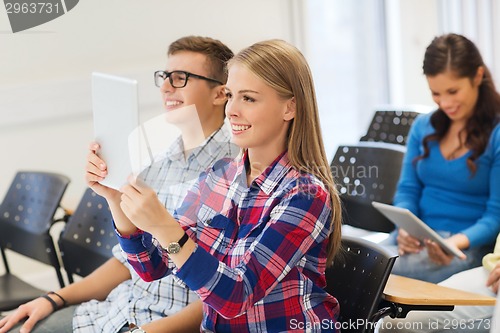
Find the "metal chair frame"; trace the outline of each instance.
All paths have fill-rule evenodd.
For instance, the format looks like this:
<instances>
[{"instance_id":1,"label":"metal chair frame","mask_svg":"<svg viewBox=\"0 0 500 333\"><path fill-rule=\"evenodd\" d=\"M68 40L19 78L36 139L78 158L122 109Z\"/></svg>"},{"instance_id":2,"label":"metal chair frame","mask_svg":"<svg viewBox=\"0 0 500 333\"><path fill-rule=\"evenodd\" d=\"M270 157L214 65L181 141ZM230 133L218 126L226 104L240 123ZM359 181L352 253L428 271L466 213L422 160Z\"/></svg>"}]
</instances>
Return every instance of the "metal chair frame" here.
<instances>
[{"instance_id":1,"label":"metal chair frame","mask_svg":"<svg viewBox=\"0 0 500 333\"><path fill-rule=\"evenodd\" d=\"M61 271L61 267L58 255L50 230L52 226L56 221L55 216L60 204L63 195L70 181L68 177L55 173L32 171L19 171L12 182L0 206L0 250L5 270L4 274L0 276L0 311L6 311L11 310L28 301L41 295L44 291L26 282L13 273L9 264L7 250L9 250L54 267L60 286L64 287L64 281Z\"/></svg>"},{"instance_id":2,"label":"metal chair frame","mask_svg":"<svg viewBox=\"0 0 500 333\"><path fill-rule=\"evenodd\" d=\"M387 311L378 311L384 289L396 259L397 255L391 253L379 245L360 238L342 236L342 251L335 260L332 266L327 268L326 273L327 285L325 289L328 293L337 298L340 305L340 312L338 320L342 324L342 333L352 332L363 333L373 332L379 319L391 313Z\"/></svg>"},{"instance_id":3,"label":"metal chair frame","mask_svg":"<svg viewBox=\"0 0 500 333\"><path fill-rule=\"evenodd\" d=\"M85 192L81 200L73 214L69 217L68 221L63 230L59 239L59 246L64 267L66 271L69 283L72 283L74 274L84 277L91 273L106 261L112 257L112 247L118 243L114 230L111 213L105 199L96 194L89 188Z\"/></svg>"}]
</instances>

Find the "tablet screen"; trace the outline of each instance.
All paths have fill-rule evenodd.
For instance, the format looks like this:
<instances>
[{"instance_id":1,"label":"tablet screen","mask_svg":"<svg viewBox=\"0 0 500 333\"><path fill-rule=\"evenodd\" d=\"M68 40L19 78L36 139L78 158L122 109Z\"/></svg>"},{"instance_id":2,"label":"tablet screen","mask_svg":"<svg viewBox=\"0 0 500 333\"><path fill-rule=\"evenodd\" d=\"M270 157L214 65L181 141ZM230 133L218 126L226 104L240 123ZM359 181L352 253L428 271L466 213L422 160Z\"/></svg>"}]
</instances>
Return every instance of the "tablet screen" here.
<instances>
[{"instance_id":1,"label":"tablet screen","mask_svg":"<svg viewBox=\"0 0 500 333\"><path fill-rule=\"evenodd\" d=\"M129 147L129 134L137 128L139 124L137 86L137 81L112 75L94 72L92 75L92 100L95 140L101 147L97 154L106 162L108 169L108 175L101 183L104 185L118 190L122 186L127 182L127 178L132 172L132 165L130 160Z\"/></svg>"},{"instance_id":2,"label":"tablet screen","mask_svg":"<svg viewBox=\"0 0 500 333\"><path fill-rule=\"evenodd\" d=\"M460 258L466 256L457 248L449 245L442 237L410 211L407 209L373 201L372 205L397 226L405 230L413 237L422 240L429 239L439 244L444 251L450 254L452 254Z\"/></svg>"}]
</instances>

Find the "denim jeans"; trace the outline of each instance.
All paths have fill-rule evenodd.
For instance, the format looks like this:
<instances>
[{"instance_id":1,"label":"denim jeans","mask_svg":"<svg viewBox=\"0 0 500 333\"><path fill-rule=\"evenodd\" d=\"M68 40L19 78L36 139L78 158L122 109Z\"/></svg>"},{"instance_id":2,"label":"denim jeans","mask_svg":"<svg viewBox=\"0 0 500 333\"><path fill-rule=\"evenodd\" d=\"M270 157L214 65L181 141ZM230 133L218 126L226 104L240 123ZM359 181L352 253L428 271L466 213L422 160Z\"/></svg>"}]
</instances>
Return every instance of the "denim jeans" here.
<instances>
[{"instance_id":1,"label":"denim jeans","mask_svg":"<svg viewBox=\"0 0 500 333\"><path fill-rule=\"evenodd\" d=\"M463 250L467 257L464 261L455 257L449 265L445 266L433 263L428 257L426 248L419 253L413 254L408 254L398 257L391 273L434 283L441 282L454 274L462 271L481 266L483 256L492 251L491 245L486 247L476 247ZM397 254L397 230L392 232L388 238L380 244ZM452 233L437 231L444 238L450 237Z\"/></svg>"}]
</instances>

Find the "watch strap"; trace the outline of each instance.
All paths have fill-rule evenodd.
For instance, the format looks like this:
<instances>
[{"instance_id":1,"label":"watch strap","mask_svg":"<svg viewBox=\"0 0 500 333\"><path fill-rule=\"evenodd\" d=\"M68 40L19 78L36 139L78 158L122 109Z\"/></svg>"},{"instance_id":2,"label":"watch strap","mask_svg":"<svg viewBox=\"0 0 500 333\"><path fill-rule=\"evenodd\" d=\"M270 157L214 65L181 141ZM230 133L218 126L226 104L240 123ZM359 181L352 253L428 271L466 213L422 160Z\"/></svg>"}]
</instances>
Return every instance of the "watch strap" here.
<instances>
[{"instance_id":1,"label":"watch strap","mask_svg":"<svg viewBox=\"0 0 500 333\"><path fill-rule=\"evenodd\" d=\"M187 234L187 233L184 232L184 234L178 242L178 243L180 246L180 247L184 246L184 244L188 241L189 237Z\"/></svg>"},{"instance_id":2,"label":"watch strap","mask_svg":"<svg viewBox=\"0 0 500 333\"><path fill-rule=\"evenodd\" d=\"M187 241L189 239L188 235L184 232L183 236L176 242L170 242L166 248L161 247L169 254L175 254L179 253L183 246Z\"/></svg>"}]
</instances>

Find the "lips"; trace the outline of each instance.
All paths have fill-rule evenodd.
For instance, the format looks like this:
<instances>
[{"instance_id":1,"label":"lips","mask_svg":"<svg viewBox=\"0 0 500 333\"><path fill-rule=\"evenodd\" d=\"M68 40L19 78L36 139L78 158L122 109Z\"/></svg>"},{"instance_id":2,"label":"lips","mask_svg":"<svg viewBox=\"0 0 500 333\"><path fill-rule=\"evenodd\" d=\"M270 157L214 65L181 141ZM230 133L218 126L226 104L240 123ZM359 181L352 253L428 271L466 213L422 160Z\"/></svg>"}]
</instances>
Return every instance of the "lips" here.
<instances>
[{"instance_id":1,"label":"lips","mask_svg":"<svg viewBox=\"0 0 500 333\"><path fill-rule=\"evenodd\" d=\"M447 115L452 116L457 114L459 109L457 108L453 108L455 109L448 109L443 111L447 114Z\"/></svg>"}]
</instances>

